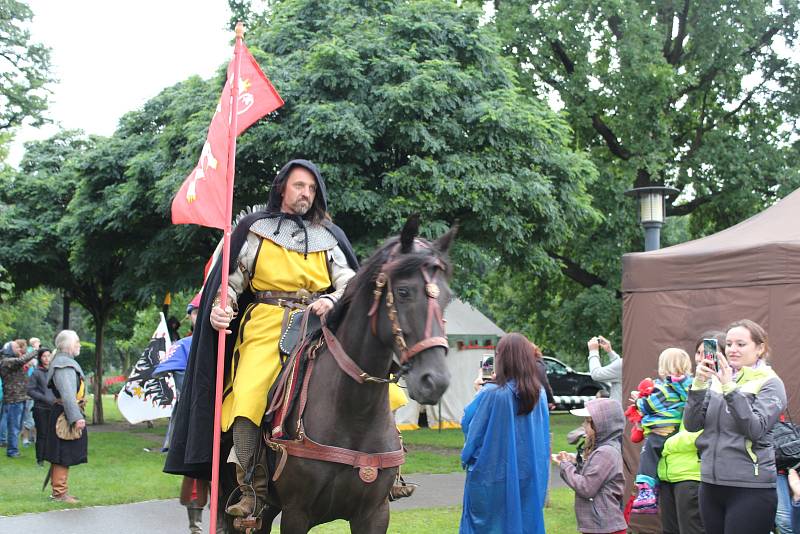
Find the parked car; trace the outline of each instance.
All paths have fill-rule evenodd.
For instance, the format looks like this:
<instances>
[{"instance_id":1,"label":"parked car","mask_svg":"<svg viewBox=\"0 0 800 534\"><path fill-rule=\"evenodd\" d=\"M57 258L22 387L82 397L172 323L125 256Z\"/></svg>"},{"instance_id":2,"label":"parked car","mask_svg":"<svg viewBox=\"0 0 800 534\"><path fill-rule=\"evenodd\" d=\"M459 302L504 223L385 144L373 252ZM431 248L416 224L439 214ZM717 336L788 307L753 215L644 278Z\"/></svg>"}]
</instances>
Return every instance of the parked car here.
<instances>
[{"instance_id":1,"label":"parked car","mask_svg":"<svg viewBox=\"0 0 800 534\"><path fill-rule=\"evenodd\" d=\"M556 358L548 356L543 357L546 366L547 378L553 392L554 397L578 396L583 397L595 396L600 389L608 391L609 387L604 383L593 380L588 372L582 372L576 371Z\"/></svg>"}]
</instances>

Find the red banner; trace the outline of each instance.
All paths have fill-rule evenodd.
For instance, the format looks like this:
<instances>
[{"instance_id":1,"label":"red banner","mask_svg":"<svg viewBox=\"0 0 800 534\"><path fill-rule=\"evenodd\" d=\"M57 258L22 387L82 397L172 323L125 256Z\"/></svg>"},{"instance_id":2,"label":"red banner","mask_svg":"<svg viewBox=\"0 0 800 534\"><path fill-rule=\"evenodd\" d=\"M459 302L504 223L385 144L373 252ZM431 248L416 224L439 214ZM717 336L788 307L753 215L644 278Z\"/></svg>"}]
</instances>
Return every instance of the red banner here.
<instances>
[{"instance_id":1,"label":"red banner","mask_svg":"<svg viewBox=\"0 0 800 534\"><path fill-rule=\"evenodd\" d=\"M230 189L227 182L228 147L232 105L231 90L235 69L233 60L228 67L228 77L208 131L207 139L202 149L198 164L181 186L172 203L172 224L195 224L223 229L225 225L226 195L232 194L232 175ZM237 136L262 117L282 106L284 102L244 45L242 45L237 101Z\"/></svg>"}]
</instances>

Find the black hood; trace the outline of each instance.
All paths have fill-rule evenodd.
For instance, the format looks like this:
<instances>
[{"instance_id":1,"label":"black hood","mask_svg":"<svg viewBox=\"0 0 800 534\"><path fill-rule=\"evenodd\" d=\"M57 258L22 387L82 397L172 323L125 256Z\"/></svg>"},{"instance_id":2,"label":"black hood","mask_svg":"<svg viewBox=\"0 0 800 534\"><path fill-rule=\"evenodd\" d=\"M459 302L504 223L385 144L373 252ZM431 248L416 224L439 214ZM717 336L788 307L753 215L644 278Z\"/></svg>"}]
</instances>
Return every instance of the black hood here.
<instances>
[{"instance_id":1,"label":"black hood","mask_svg":"<svg viewBox=\"0 0 800 534\"><path fill-rule=\"evenodd\" d=\"M281 192L291 170L296 167L303 167L314 175L317 185L317 189L313 205L304 216L304 218L309 218L313 216L315 206L321 208L322 213L327 213L327 192L325 183L318 168L310 161L303 159L294 159L285 164L277 174L273 182L269 197L267 212L271 214L277 214L281 212L282 197Z\"/></svg>"}]
</instances>

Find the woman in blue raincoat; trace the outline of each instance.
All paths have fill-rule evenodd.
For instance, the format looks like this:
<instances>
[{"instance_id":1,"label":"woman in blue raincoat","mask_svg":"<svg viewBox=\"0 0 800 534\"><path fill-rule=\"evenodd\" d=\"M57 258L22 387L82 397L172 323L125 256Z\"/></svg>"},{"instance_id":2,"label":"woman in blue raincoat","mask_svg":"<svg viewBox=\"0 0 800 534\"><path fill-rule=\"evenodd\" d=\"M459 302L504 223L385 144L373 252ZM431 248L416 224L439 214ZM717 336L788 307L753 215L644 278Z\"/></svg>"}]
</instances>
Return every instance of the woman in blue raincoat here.
<instances>
[{"instance_id":1,"label":"woman in blue raincoat","mask_svg":"<svg viewBox=\"0 0 800 534\"><path fill-rule=\"evenodd\" d=\"M498 342L495 358L495 381L483 386L471 403L467 406L461 423L465 436L465 445L461 454L462 465L467 471L464 493L460 533L501 534L510 533L545 534L543 511L549 473L549 417L542 385L537 377L535 359L538 348L521 334L513 333L505 336Z\"/></svg>"}]
</instances>

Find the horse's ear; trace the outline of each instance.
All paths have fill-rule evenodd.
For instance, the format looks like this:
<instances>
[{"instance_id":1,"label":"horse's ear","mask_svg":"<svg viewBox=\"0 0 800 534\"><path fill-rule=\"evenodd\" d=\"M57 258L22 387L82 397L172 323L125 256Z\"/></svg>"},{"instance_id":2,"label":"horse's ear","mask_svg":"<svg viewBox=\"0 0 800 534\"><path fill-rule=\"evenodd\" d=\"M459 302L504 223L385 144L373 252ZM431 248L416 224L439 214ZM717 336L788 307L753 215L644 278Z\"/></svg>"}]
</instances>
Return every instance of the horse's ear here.
<instances>
[{"instance_id":1,"label":"horse's ear","mask_svg":"<svg viewBox=\"0 0 800 534\"><path fill-rule=\"evenodd\" d=\"M459 226L459 222L457 220L450 229L446 233L441 236L435 241L434 246L437 250L444 254L447 254L458 231Z\"/></svg>"},{"instance_id":2,"label":"horse's ear","mask_svg":"<svg viewBox=\"0 0 800 534\"><path fill-rule=\"evenodd\" d=\"M420 217L418 213L416 214L412 214L407 220L400 234L400 241L401 247L400 252L404 254L411 252L413 250L414 240L417 236L419 231L419 221Z\"/></svg>"}]
</instances>

